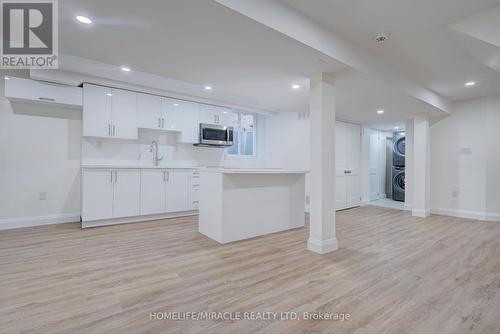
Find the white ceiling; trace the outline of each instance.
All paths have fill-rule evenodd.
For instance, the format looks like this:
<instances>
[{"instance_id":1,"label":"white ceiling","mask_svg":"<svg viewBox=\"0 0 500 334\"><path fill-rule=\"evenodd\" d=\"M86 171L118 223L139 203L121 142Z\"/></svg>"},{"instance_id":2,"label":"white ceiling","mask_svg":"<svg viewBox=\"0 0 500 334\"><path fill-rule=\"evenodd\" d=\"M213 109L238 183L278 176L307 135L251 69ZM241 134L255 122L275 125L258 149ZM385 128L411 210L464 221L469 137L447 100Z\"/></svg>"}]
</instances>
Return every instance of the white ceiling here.
<instances>
[{"instance_id":1,"label":"white ceiling","mask_svg":"<svg viewBox=\"0 0 500 334\"><path fill-rule=\"evenodd\" d=\"M67 0L60 2L60 53L88 59L107 65L106 72L114 66L128 65L136 72L143 72L184 81L199 86L201 96L208 94L202 89L205 84L214 85L214 92L230 92L235 99L230 103L252 103L253 107L267 110L304 112L308 110L308 78L320 72L337 73L336 84L339 91L337 113L340 118L366 124L396 122L423 112L437 112L435 108L403 93L381 81L362 74L323 54L213 1L181 0L160 1L156 0L131 1L115 0ZM398 69L435 91L454 100L486 95L500 92L500 76L468 53L447 28L450 23L498 4L500 0L441 0L437 3L429 0L350 0L315 0L313 6L309 1L289 0L285 1L322 24L380 57ZM378 31L387 31L392 38L382 47L373 43L372 36ZM87 27L75 21L74 17L81 14L91 17L96 24ZM462 83L472 79L479 83L472 89L465 89ZM291 89L291 83L299 83L302 87L296 91ZM378 109L385 109L384 115L380 116L374 112Z\"/></svg>"},{"instance_id":2,"label":"white ceiling","mask_svg":"<svg viewBox=\"0 0 500 334\"><path fill-rule=\"evenodd\" d=\"M500 5L500 0L376 0L315 0L313 6L310 1L296 0L281 0L332 31L364 48L427 87L453 101L496 94L500 91L500 75L494 72L463 50L452 36L449 26L456 21L493 8ZM373 37L380 32L389 33L390 39L382 45L375 42ZM470 80L475 80L478 84L472 89L464 87L464 83Z\"/></svg>"},{"instance_id":3,"label":"white ceiling","mask_svg":"<svg viewBox=\"0 0 500 334\"><path fill-rule=\"evenodd\" d=\"M60 49L62 53L110 64L130 66L133 70L159 75L200 85L200 93L205 84L214 85L214 91L223 91L253 98L255 108L303 112L307 105L307 86L295 92L291 88L292 82L306 86L311 75L323 71L334 72L346 67L340 63L323 55L317 51L296 42L268 28L211 1L179 0L160 1L84 0L66 0L61 3ZM74 17L79 14L89 15L95 22L91 28L75 22Z\"/></svg>"}]
</instances>

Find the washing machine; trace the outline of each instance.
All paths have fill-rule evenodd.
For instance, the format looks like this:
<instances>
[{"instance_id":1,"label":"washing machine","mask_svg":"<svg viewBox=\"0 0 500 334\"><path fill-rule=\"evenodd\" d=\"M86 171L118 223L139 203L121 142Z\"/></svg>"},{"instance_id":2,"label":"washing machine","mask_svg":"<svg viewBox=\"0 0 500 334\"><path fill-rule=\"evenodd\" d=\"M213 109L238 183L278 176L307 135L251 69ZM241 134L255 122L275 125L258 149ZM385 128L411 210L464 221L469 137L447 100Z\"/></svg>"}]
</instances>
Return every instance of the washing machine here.
<instances>
[{"instance_id":1,"label":"washing machine","mask_svg":"<svg viewBox=\"0 0 500 334\"><path fill-rule=\"evenodd\" d=\"M393 135L393 166L405 166L405 133L403 132L395 132Z\"/></svg>"},{"instance_id":2,"label":"washing machine","mask_svg":"<svg viewBox=\"0 0 500 334\"><path fill-rule=\"evenodd\" d=\"M405 200L405 167L403 166L393 166L392 173L392 196L393 200L398 201L404 202Z\"/></svg>"}]
</instances>

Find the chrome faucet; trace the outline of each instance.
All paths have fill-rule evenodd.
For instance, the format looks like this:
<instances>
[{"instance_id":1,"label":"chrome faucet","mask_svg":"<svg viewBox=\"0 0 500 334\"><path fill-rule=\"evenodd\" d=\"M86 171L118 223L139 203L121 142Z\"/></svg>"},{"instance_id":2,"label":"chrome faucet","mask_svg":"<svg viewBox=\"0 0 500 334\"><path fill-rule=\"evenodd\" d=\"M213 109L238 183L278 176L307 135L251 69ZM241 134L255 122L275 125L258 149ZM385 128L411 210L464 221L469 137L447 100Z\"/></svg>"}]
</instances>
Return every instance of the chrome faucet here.
<instances>
[{"instance_id":1,"label":"chrome faucet","mask_svg":"<svg viewBox=\"0 0 500 334\"><path fill-rule=\"evenodd\" d=\"M158 154L158 145L157 141L152 141L150 148L150 152L153 152L153 148L154 150L154 160L155 166L158 166L160 161L164 158L163 157L159 157Z\"/></svg>"}]
</instances>

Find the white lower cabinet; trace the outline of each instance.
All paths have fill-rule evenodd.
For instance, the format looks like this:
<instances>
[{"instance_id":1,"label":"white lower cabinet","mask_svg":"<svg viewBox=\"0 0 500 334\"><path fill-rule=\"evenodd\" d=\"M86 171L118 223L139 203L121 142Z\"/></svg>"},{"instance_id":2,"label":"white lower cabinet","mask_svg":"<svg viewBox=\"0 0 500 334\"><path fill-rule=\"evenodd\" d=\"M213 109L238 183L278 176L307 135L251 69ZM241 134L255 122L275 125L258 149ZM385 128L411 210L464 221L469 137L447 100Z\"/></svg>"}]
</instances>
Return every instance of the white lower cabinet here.
<instances>
[{"instance_id":1,"label":"white lower cabinet","mask_svg":"<svg viewBox=\"0 0 500 334\"><path fill-rule=\"evenodd\" d=\"M129 217L140 215L140 187L141 183L139 170L120 170L114 172L114 187L113 210L113 218Z\"/></svg>"},{"instance_id":2,"label":"white lower cabinet","mask_svg":"<svg viewBox=\"0 0 500 334\"><path fill-rule=\"evenodd\" d=\"M145 169L141 171L141 215L145 215L160 214L165 212L165 186L166 172L162 170L149 170Z\"/></svg>"},{"instance_id":3,"label":"white lower cabinet","mask_svg":"<svg viewBox=\"0 0 500 334\"><path fill-rule=\"evenodd\" d=\"M189 171L185 170L166 169L162 170L142 170L141 175L141 215L146 215L187 211L189 210L188 199L189 201L188 189L189 185L188 180Z\"/></svg>"},{"instance_id":4,"label":"white lower cabinet","mask_svg":"<svg viewBox=\"0 0 500 334\"><path fill-rule=\"evenodd\" d=\"M199 208L199 202L200 180L200 176L199 171L192 171L189 176L189 203L188 201L189 210L198 210Z\"/></svg>"},{"instance_id":5,"label":"white lower cabinet","mask_svg":"<svg viewBox=\"0 0 500 334\"><path fill-rule=\"evenodd\" d=\"M191 176L194 172L188 169L104 169L84 168L82 174L82 222L88 222L124 218L140 222L142 216L158 215L197 210L197 205L193 206L191 201L193 200ZM121 222L119 220L110 222L104 224ZM96 223L86 226L98 226Z\"/></svg>"},{"instance_id":6,"label":"white lower cabinet","mask_svg":"<svg viewBox=\"0 0 500 334\"><path fill-rule=\"evenodd\" d=\"M97 170L91 169L82 171L82 221L90 221L104 219L109 219L113 217L113 193L114 189L113 176L113 172L106 170Z\"/></svg>"},{"instance_id":7,"label":"white lower cabinet","mask_svg":"<svg viewBox=\"0 0 500 334\"><path fill-rule=\"evenodd\" d=\"M181 170L167 170L166 185L166 212L172 212L185 211L189 210L188 205L188 177L189 171Z\"/></svg>"},{"instance_id":8,"label":"white lower cabinet","mask_svg":"<svg viewBox=\"0 0 500 334\"><path fill-rule=\"evenodd\" d=\"M82 184L82 221L90 221L126 217L136 216L140 214L140 170L114 170L86 169L83 171Z\"/></svg>"}]
</instances>

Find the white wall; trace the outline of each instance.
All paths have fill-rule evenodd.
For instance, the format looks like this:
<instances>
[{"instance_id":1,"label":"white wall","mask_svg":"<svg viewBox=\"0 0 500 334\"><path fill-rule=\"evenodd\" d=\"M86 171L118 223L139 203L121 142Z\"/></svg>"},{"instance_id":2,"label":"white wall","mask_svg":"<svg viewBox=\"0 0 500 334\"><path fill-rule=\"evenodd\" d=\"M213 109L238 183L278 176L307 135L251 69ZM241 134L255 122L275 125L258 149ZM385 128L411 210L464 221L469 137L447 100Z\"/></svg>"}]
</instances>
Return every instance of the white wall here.
<instances>
[{"instance_id":1,"label":"white wall","mask_svg":"<svg viewBox=\"0 0 500 334\"><path fill-rule=\"evenodd\" d=\"M386 170L387 166L386 161L386 140L387 132L365 126L363 127L361 145L362 158L361 179L362 186L361 187L362 200L365 202L371 201L386 197Z\"/></svg>"},{"instance_id":2,"label":"white wall","mask_svg":"<svg viewBox=\"0 0 500 334\"><path fill-rule=\"evenodd\" d=\"M489 218L500 220L500 139L500 97L488 99L488 108L486 118L487 127L485 132L487 136L486 151L487 149L487 162L486 195L486 213Z\"/></svg>"},{"instance_id":3,"label":"white wall","mask_svg":"<svg viewBox=\"0 0 500 334\"><path fill-rule=\"evenodd\" d=\"M482 98L459 103L454 106L451 116L438 120L434 120L430 127L431 145L431 208L432 212L480 219L493 218L500 220L500 202L499 197L500 171L498 167L500 151L500 139L498 133L500 122L500 98ZM486 212L490 213L491 217L487 217Z\"/></svg>"},{"instance_id":4,"label":"white wall","mask_svg":"<svg viewBox=\"0 0 500 334\"><path fill-rule=\"evenodd\" d=\"M41 224L55 222L78 221L80 209L80 156L81 112L70 109L50 108L31 105L17 105L13 107L5 97L4 90L4 76L12 74L28 76L26 72L17 71L13 72L0 71L0 229L8 226L22 226L27 223ZM40 200L40 192L46 192L46 200Z\"/></svg>"}]
</instances>

